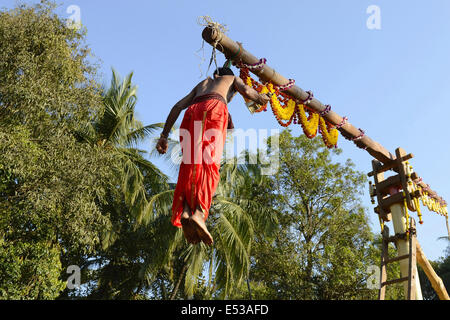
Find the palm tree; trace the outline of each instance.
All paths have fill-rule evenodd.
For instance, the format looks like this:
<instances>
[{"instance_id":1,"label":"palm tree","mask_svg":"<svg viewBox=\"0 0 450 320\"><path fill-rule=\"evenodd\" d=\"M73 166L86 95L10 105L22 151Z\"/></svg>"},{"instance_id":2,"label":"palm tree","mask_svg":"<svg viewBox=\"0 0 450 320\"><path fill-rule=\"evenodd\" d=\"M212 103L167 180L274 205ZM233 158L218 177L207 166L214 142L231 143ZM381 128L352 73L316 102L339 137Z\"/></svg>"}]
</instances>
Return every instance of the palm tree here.
<instances>
[{"instance_id":1,"label":"palm tree","mask_svg":"<svg viewBox=\"0 0 450 320\"><path fill-rule=\"evenodd\" d=\"M113 68L110 87L102 91L102 99L104 106L104 112L96 121L90 124L82 131L77 134L81 140L97 145L114 152L120 164L116 169L126 203L135 220L137 225L141 224L143 217L151 217L147 193L149 187L154 191L162 191L168 188L168 177L150 161L144 158L146 151L139 149L138 145L157 130L163 127L164 123L157 123L145 126L135 117L135 108L137 101L137 87L132 84L133 73L128 74L123 81ZM144 173L151 177L150 186L148 180L144 184Z\"/></svg>"},{"instance_id":2,"label":"palm tree","mask_svg":"<svg viewBox=\"0 0 450 320\"><path fill-rule=\"evenodd\" d=\"M266 181L257 165L240 164L236 159L235 163L229 164L222 164L220 173L221 179L212 204L208 221L208 227L216 241L213 247L208 247L202 243L198 245L186 245L180 229L171 239L171 249L167 253L167 259L172 260L177 258L172 255L183 247L182 259L184 265L179 274L171 296L175 298L183 277L185 294L189 297L193 296L201 275L207 274L208 281L206 297L211 297L215 294L224 298L228 296L249 277L251 249L255 230L260 230L266 234L270 234L277 222L276 213L270 208L264 207L249 197L249 185L255 187ZM161 195L154 195L149 202L154 203L160 200Z\"/></svg>"},{"instance_id":3,"label":"palm tree","mask_svg":"<svg viewBox=\"0 0 450 320\"><path fill-rule=\"evenodd\" d=\"M129 297L140 294L159 271L168 261L167 251L176 236L175 228L170 225L170 216L171 192L168 177L150 161L145 158L146 151L140 149L139 145L157 130L163 127L165 123L158 123L145 126L135 117L135 109L137 101L137 87L132 84L133 73L129 74L122 80L113 68L111 82L109 88L103 88L101 93L104 111L91 123L75 134L80 142L89 143L100 147L111 153L117 160L114 169L118 183L110 188L106 197L107 201L101 205L102 209L111 219L102 236L102 250L82 266L86 270L93 265L103 265L91 271L93 280L97 284L89 296L95 298ZM158 195L157 200L149 201L152 195ZM121 277L116 277L119 272Z\"/></svg>"}]
</instances>

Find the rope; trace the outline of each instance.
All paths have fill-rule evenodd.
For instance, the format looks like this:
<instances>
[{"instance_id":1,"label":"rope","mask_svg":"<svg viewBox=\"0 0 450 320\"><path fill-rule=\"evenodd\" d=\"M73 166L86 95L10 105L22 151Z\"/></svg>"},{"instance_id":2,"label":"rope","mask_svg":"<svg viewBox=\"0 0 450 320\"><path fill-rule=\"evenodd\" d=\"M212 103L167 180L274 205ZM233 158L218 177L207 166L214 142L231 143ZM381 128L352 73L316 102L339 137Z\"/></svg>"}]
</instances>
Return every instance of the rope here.
<instances>
[{"instance_id":1,"label":"rope","mask_svg":"<svg viewBox=\"0 0 450 320\"><path fill-rule=\"evenodd\" d=\"M228 31L229 30L225 27L227 26L214 21L210 16L201 16L197 18L197 22L200 26L207 27L218 30L219 31L223 33L227 33Z\"/></svg>"},{"instance_id":2,"label":"rope","mask_svg":"<svg viewBox=\"0 0 450 320\"><path fill-rule=\"evenodd\" d=\"M206 73L208 74L209 71L212 64L213 61L216 67L216 71L218 68L216 53L217 45L220 45L220 41L222 40L223 34L224 34L229 31L226 27L226 26L214 21L213 20L210 16L201 16L197 18L197 23L201 26L205 27L210 28L217 31L220 36L213 44L213 48L208 68ZM223 51L223 45L222 47L221 45L222 49Z\"/></svg>"}]
</instances>

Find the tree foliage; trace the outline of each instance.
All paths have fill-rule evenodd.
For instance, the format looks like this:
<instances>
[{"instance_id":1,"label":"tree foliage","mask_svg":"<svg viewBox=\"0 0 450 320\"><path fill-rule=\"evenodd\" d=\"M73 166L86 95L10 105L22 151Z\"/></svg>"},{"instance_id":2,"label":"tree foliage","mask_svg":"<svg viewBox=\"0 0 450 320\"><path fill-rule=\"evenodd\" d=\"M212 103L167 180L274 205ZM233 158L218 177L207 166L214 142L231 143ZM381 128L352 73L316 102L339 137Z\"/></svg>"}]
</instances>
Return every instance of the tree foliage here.
<instances>
[{"instance_id":1,"label":"tree foliage","mask_svg":"<svg viewBox=\"0 0 450 320\"><path fill-rule=\"evenodd\" d=\"M365 181L365 175L354 170L354 165L349 161L343 164L332 161L332 154L340 154L340 149L328 150L319 139L310 140L304 136L293 137L288 129L280 135L279 144L280 170L273 176L270 187L263 189L260 201L268 200L280 214L280 223L274 240L261 238L255 250L251 278L256 283L264 284L266 288L264 292L265 298L282 299L348 299L369 298L374 294L366 290L367 266L375 263L373 254L376 250L373 245L373 236L370 230L367 216L359 198Z\"/></svg>"},{"instance_id":2,"label":"tree foliage","mask_svg":"<svg viewBox=\"0 0 450 320\"><path fill-rule=\"evenodd\" d=\"M101 96L95 80L95 68L88 60L89 49L83 44L83 33L66 27L65 22L53 13L53 6L45 1L33 7L23 5L11 10L0 12L0 179L0 208L1 212L0 231L4 261L10 261L17 275L11 278L16 287L28 286L30 271L19 261L28 257L37 263L36 269L43 269L53 264L47 275L52 278L37 282L22 298L55 298L60 287L61 276L54 269L62 267L55 263L55 252L62 254L75 251L85 253L92 252L100 241L100 234L109 221L98 205L104 200L108 185L115 183L111 168L116 166L113 154L104 152L98 146L77 143L73 133L97 116L101 108ZM14 297L16 292L7 290L2 293L4 297ZM55 288L49 290L48 283L55 283Z\"/></svg>"}]
</instances>

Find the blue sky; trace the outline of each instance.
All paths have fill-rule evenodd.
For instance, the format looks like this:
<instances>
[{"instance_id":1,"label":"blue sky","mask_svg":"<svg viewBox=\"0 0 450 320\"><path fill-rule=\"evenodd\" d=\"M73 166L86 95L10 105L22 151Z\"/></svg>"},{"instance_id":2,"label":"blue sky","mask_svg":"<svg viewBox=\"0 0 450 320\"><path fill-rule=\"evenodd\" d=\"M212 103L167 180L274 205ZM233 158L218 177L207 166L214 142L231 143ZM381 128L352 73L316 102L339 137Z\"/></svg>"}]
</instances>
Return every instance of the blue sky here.
<instances>
[{"instance_id":1,"label":"blue sky","mask_svg":"<svg viewBox=\"0 0 450 320\"><path fill-rule=\"evenodd\" d=\"M268 58L268 64L286 77L295 79L297 85L306 90L311 90L321 102L332 105L334 111L349 118L350 122L393 153L398 146L415 155L411 162L417 172L445 199L450 200L449 168L450 144L447 131L448 107L450 99L450 2L446 0L413 1L361 0L286 0L282 2L268 1L201 1L197 0L145 1L68 0L59 2L61 6L58 11L64 17L71 16L65 10L72 4L81 9L81 22L88 29L87 42L101 62L102 81L109 83L112 66L123 76L134 70L134 83L139 86L137 112L144 124L164 122L171 107L205 76L212 48L206 42L202 53L202 27L197 24L197 17L207 15L228 27L228 37L243 43L244 47L255 56ZM448 243L436 238L446 235L445 219L423 208L424 225L418 227L418 239L429 259L436 259L442 255ZM262 129L280 128L271 112L251 116L244 106L242 98L237 97L228 105L236 127ZM351 158L359 170L366 173L371 170L372 156L340 137L338 144L344 151L339 161ZM381 30L368 30L366 23L369 16L366 11L371 4L380 7ZM374 231L379 233L379 225L366 189L363 203L368 209ZM0 7L11 7L18 1L0 0ZM161 159L152 159L169 174L174 177ZM224 62L223 55L218 55L219 65ZM300 134L299 127L294 127L294 133ZM206 60L202 62L200 57L203 53ZM38 1L22 1L33 4Z\"/></svg>"}]
</instances>

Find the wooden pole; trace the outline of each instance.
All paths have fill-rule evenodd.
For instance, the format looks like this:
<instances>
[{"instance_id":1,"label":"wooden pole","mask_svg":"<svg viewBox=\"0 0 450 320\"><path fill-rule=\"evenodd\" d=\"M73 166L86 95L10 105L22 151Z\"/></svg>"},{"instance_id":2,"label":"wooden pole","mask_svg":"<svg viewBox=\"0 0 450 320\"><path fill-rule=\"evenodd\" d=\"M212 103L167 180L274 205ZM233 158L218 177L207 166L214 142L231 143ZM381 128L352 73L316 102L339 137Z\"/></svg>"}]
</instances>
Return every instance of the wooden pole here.
<instances>
[{"instance_id":1,"label":"wooden pole","mask_svg":"<svg viewBox=\"0 0 450 320\"><path fill-rule=\"evenodd\" d=\"M239 60L247 64L256 64L260 60L244 49L236 42L231 39L222 32L216 28L206 27L202 33L203 39L218 50L223 53L229 58L234 58L234 61ZM355 142L358 147L365 150L376 159L386 164L395 159L395 156L392 154L380 144L366 135ZM263 81L270 81L279 86L288 84L289 80L267 65L263 65L265 66L259 70L251 71ZM362 134L358 129L349 122L339 129L342 135L348 139L353 139L358 137ZM296 100L305 101L308 97L308 93L295 85L285 92ZM325 120L334 125L342 124L343 118L332 110L324 116ZM325 110L326 106L322 104L319 100L313 98L307 106L319 113ZM428 189L428 195L433 198L441 202L445 201L435 193L432 189ZM417 183L423 188L427 188L429 186L422 181Z\"/></svg>"},{"instance_id":2,"label":"wooden pole","mask_svg":"<svg viewBox=\"0 0 450 320\"><path fill-rule=\"evenodd\" d=\"M380 284L379 297L378 295L379 300L385 300L386 290L386 286L382 284L387 281L387 262L389 259L389 244L388 240L389 236L389 230L388 226L384 226L384 229L382 233L382 245L381 254L380 275Z\"/></svg>"},{"instance_id":3,"label":"wooden pole","mask_svg":"<svg viewBox=\"0 0 450 320\"><path fill-rule=\"evenodd\" d=\"M404 205L400 204L395 204L390 207L390 209L392 216L392 220L395 234L402 234L406 233L406 218L405 214ZM402 239L398 239L396 243L398 253L398 257L410 254L410 248L409 241ZM411 275L414 282L415 290L415 295L414 300L423 300L417 269L418 268L413 268L413 272ZM409 265L409 261L405 260L399 261L401 274L402 277L406 277L410 274ZM408 297L409 296L408 283L404 283L404 288L405 296ZM393 195L398 190L392 190Z\"/></svg>"},{"instance_id":4,"label":"wooden pole","mask_svg":"<svg viewBox=\"0 0 450 320\"><path fill-rule=\"evenodd\" d=\"M421 293L420 283L418 274L417 265L417 250L416 246L417 242L415 231L415 224L414 219L410 219L411 221L411 229L414 228L414 233L410 232L409 237L408 248L410 252L408 262L408 300L423 300Z\"/></svg>"},{"instance_id":5,"label":"wooden pole","mask_svg":"<svg viewBox=\"0 0 450 320\"><path fill-rule=\"evenodd\" d=\"M448 294L441 278L436 274L431 265L427 259L423 251L418 242L416 243L417 249L417 261L424 271L432 286L436 293L437 293L440 300L450 300L450 298Z\"/></svg>"}]
</instances>

